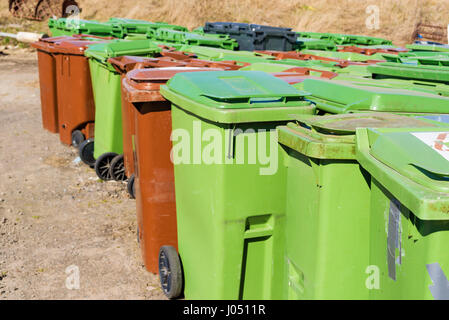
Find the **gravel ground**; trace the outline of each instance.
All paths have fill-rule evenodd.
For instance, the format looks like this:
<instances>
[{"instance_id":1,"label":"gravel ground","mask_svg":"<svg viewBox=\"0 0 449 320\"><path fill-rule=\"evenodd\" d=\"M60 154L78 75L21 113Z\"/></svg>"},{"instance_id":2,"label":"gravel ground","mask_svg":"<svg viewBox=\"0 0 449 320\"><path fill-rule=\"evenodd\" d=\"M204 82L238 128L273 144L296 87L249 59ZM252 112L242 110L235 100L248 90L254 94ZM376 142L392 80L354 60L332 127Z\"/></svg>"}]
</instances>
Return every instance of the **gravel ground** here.
<instances>
[{"instance_id":1,"label":"gravel ground","mask_svg":"<svg viewBox=\"0 0 449 320\"><path fill-rule=\"evenodd\" d=\"M165 299L159 287L158 277L147 272L143 266L136 237L135 201L128 198L125 183L99 181L92 170L78 161L77 150L60 144L58 135L44 131L41 122L40 99L36 54L30 49L3 49L4 54L0 53L0 248L0 299ZM76 284L77 269L79 273L79 289L68 289L66 284Z\"/></svg>"}]
</instances>

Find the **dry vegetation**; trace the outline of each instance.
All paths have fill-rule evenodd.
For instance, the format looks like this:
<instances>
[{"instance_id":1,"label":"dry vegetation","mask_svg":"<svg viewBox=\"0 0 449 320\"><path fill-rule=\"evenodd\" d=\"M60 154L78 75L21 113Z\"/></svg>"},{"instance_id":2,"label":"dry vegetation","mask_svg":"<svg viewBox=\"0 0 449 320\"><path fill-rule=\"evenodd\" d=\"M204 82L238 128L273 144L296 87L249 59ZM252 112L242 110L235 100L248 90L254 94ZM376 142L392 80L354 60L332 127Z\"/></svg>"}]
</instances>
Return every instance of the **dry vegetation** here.
<instances>
[{"instance_id":1,"label":"dry vegetation","mask_svg":"<svg viewBox=\"0 0 449 320\"><path fill-rule=\"evenodd\" d=\"M201 25L208 21L228 21L247 22L291 27L295 30L325 32L339 32L377 36L389 38L400 44L409 42L415 26L419 21L440 24L449 24L449 0L298 0L276 0L272 1L262 0L157 0L113 1L114 5L108 0L93 1L89 0L80 0L83 10L84 17L89 18L106 19L111 16L120 16L163 21L185 25L191 28ZM380 13L380 30L370 30L366 28L365 21L368 15L365 11L368 5L379 5Z\"/></svg>"},{"instance_id":2,"label":"dry vegetation","mask_svg":"<svg viewBox=\"0 0 449 320\"><path fill-rule=\"evenodd\" d=\"M296 31L339 32L377 36L389 38L399 45L409 42L415 26L420 21L444 25L449 23L449 0L295 0L220 0L137 0L133 1L113 0L78 0L83 9L82 18L104 20L112 16L116 16L168 22L185 25L190 28L202 25L207 21L225 21L248 22L292 27ZM380 10L380 30L369 30L365 24L368 15L365 10L370 5L377 5ZM7 15L7 0L0 0L0 17Z\"/></svg>"}]
</instances>

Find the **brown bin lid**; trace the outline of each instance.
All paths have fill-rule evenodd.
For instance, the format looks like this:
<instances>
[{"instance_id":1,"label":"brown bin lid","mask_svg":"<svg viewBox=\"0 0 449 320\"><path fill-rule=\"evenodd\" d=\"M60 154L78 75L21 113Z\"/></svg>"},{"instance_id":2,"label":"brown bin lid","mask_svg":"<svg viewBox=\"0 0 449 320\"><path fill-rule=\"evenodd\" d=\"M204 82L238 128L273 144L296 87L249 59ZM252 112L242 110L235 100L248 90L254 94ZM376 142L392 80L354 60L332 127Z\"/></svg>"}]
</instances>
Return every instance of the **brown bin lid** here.
<instances>
[{"instance_id":1,"label":"brown bin lid","mask_svg":"<svg viewBox=\"0 0 449 320\"><path fill-rule=\"evenodd\" d=\"M159 93L160 86L164 85L169 80L178 73L187 72L216 71L221 71L224 69L216 68L209 68L205 67L201 68L195 67L171 67L165 68L143 69L138 69L128 72L122 83L126 89L127 95L127 99L131 102L165 101L165 98Z\"/></svg>"},{"instance_id":2,"label":"brown bin lid","mask_svg":"<svg viewBox=\"0 0 449 320\"><path fill-rule=\"evenodd\" d=\"M176 60L172 58L168 57L151 58L131 56L119 56L121 57L109 58L108 61L119 73L126 73L132 70L137 69L159 68L170 67L186 66L186 62Z\"/></svg>"},{"instance_id":3,"label":"brown bin lid","mask_svg":"<svg viewBox=\"0 0 449 320\"><path fill-rule=\"evenodd\" d=\"M84 55L84 51L88 48L89 45L100 43L114 39L110 37L102 37L86 35L75 35L73 36L64 36L49 38L40 39L40 40L32 44L33 47L37 49L45 52L54 53L61 53L79 55Z\"/></svg>"}]
</instances>

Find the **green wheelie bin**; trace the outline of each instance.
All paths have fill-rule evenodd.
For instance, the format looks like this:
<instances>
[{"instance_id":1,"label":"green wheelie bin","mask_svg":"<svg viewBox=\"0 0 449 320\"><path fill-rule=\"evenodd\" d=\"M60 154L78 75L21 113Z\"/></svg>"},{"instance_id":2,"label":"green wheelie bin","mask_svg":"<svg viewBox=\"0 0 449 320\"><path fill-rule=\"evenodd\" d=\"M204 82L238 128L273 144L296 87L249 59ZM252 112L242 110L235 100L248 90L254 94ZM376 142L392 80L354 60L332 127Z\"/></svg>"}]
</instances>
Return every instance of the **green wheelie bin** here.
<instances>
[{"instance_id":1,"label":"green wheelie bin","mask_svg":"<svg viewBox=\"0 0 449 320\"><path fill-rule=\"evenodd\" d=\"M371 127L420 127L432 125L418 119L386 113L359 113L350 114L307 117L298 115L295 122L278 128L279 142L287 151L286 212L286 251L285 294L284 298L292 300L369 299L369 291L365 284L370 255L370 175L362 169L356 159L356 128Z\"/></svg>"},{"instance_id":2,"label":"green wheelie bin","mask_svg":"<svg viewBox=\"0 0 449 320\"><path fill-rule=\"evenodd\" d=\"M233 299L282 299L284 263L285 192L285 169L281 164L284 156L276 141L276 127L289 121L291 114L315 114L315 108L305 100L303 94L285 82L267 73L255 71L213 71L177 74L166 85L161 87L161 94L172 103L173 144L172 159L174 163L176 203L179 252L184 276L184 293L186 299ZM162 289L171 298L176 297L181 287L179 280L181 262L170 259L175 251L162 246L159 260Z\"/></svg>"},{"instance_id":3,"label":"green wheelie bin","mask_svg":"<svg viewBox=\"0 0 449 320\"><path fill-rule=\"evenodd\" d=\"M357 159L363 168L369 173L371 178L370 257L372 275L370 299L419 300L431 299L440 300L449 300L449 257L448 253L449 233L449 128L416 129L357 129Z\"/></svg>"},{"instance_id":4,"label":"green wheelie bin","mask_svg":"<svg viewBox=\"0 0 449 320\"><path fill-rule=\"evenodd\" d=\"M118 173L124 170L123 157L123 142L121 100L121 74L107 61L110 58L127 55L134 56L144 56L151 57L156 55L160 52L160 48L156 46L149 40L138 40L134 41L116 40L109 43L105 43L91 46L85 53L89 60L96 111L95 118L95 139L94 146L95 170L99 178L105 181L112 180L114 176L124 176ZM114 174L113 170L118 171Z\"/></svg>"}]
</instances>

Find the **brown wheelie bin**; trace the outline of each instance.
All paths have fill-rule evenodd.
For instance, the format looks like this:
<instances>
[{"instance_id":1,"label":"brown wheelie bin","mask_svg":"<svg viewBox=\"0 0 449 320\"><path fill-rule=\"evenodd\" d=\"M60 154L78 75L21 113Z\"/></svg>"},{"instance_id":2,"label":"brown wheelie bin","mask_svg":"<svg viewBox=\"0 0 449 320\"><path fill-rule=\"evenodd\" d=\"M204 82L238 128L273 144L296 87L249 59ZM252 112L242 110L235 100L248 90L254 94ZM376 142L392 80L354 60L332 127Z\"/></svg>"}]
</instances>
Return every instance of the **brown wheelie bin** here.
<instances>
[{"instance_id":1,"label":"brown wheelie bin","mask_svg":"<svg viewBox=\"0 0 449 320\"><path fill-rule=\"evenodd\" d=\"M59 40L67 37L58 37L54 38L46 38L32 44L32 47L37 48L39 74L40 86L41 109L43 128L53 133L58 133L59 126L58 123L57 96L56 67L55 58L53 52L53 44Z\"/></svg>"},{"instance_id":2,"label":"brown wheelie bin","mask_svg":"<svg viewBox=\"0 0 449 320\"><path fill-rule=\"evenodd\" d=\"M76 37L55 43L54 46L54 54L56 61L56 76L58 88L57 91L59 127L60 141L64 144L78 147L84 140L94 138L95 107L90 71L88 60L84 55L84 51L91 45L106 41L112 40L112 38L104 38L89 36L84 37ZM82 159L86 162L87 159Z\"/></svg>"},{"instance_id":3,"label":"brown wheelie bin","mask_svg":"<svg viewBox=\"0 0 449 320\"><path fill-rule=\"evenodd\" d=\"M128 177L128 190L132 198L135 198L133 185L135 180L134 172L135 170L135 154L134 139L135 133L134 118L134 108L125 97L124 89L122 85L122 119L123 141L123 153L124 175L121 177L112 177L116 180L123 180ZM117 71L121 76L123 80L127 72L136 69L154 68L173 67L183 66L186 64L169 57L151 58L132 56L120 56L122 57L110 58L108 61Z\"/></svg>"},{"instance_id":4,"label":"brown wheelie bin","mask_svg":"<svg viewBox=\"0 0 449 320\"><path fill-rule=\"evenodd\" d=\"M90 111L87 116L82 114L87 109L92 107L91 100L92 93L89 71L85 66L83 53L88 45L112 39L81 35L75 35L41 39L31 45L37 49L41 95L41 103L43 126L46 130L55 133L60 133L60 138L63 143L68 145L72 145L72 133L79 127L84 130L83 136L78 132L74 133L75 144L79 143L79 137L90 136L89 132L92 129L88 126L82 127L83 123L87 123L91 122ZM88 76L88 82L85 82L86 78L86 71ZM84 105L81 109L77 109L79 105ZM80 99L86 99L80 103ZM89 119L84 120L85 116Z\"/></svg>"},{"instance_id":5,"label":"brown wheelie bin","mask_svg":"<svg viewBox=\"0 0 449 320\"><path fill-rule=\"evenodd\" d=\"M236 70L242 68L235 61L217 62L188 58L190 59L176 60L175 58L181 56L183 53L172 52L168 55L162 52L163 57L151 58L128 56L124 56L115 58L111 58L107 61L122 75L122 80L129 71L136 69L165 68L180 67L205 68L218 68L221 70ZM125 89L122 85L122 112L123 144L123 152L124 173L123 178L128 177L128 190L132 198L135 198L134 190L135 176L135 143L134 138L135 134L134 119L135 108L126 98ZM123 180L119 177L114 177L115 180Z\"/></svg>"},{"instance_id":6,"label":"brown wheelie bin","mask_svg":"<svg viewBox=\"0 0 449 320\"><path fill-rule=\"evenodd\" d=\"M213 71L224 70L216 68L202 68L181 67L173 68L137 69L129 72L123 80L122 85L125 98L135 109L135 164L135 189L137 210L138 234L143 260L148 272L158 273L158 258L160 246L169 245L177 248L176 206L175 200L174 170L170 155L172 147L172 143L170 139L172 130L171 113L171 104L162 97L159 91L160 87L175 75L181 72Z\"/></svg>"}]
</instances>

